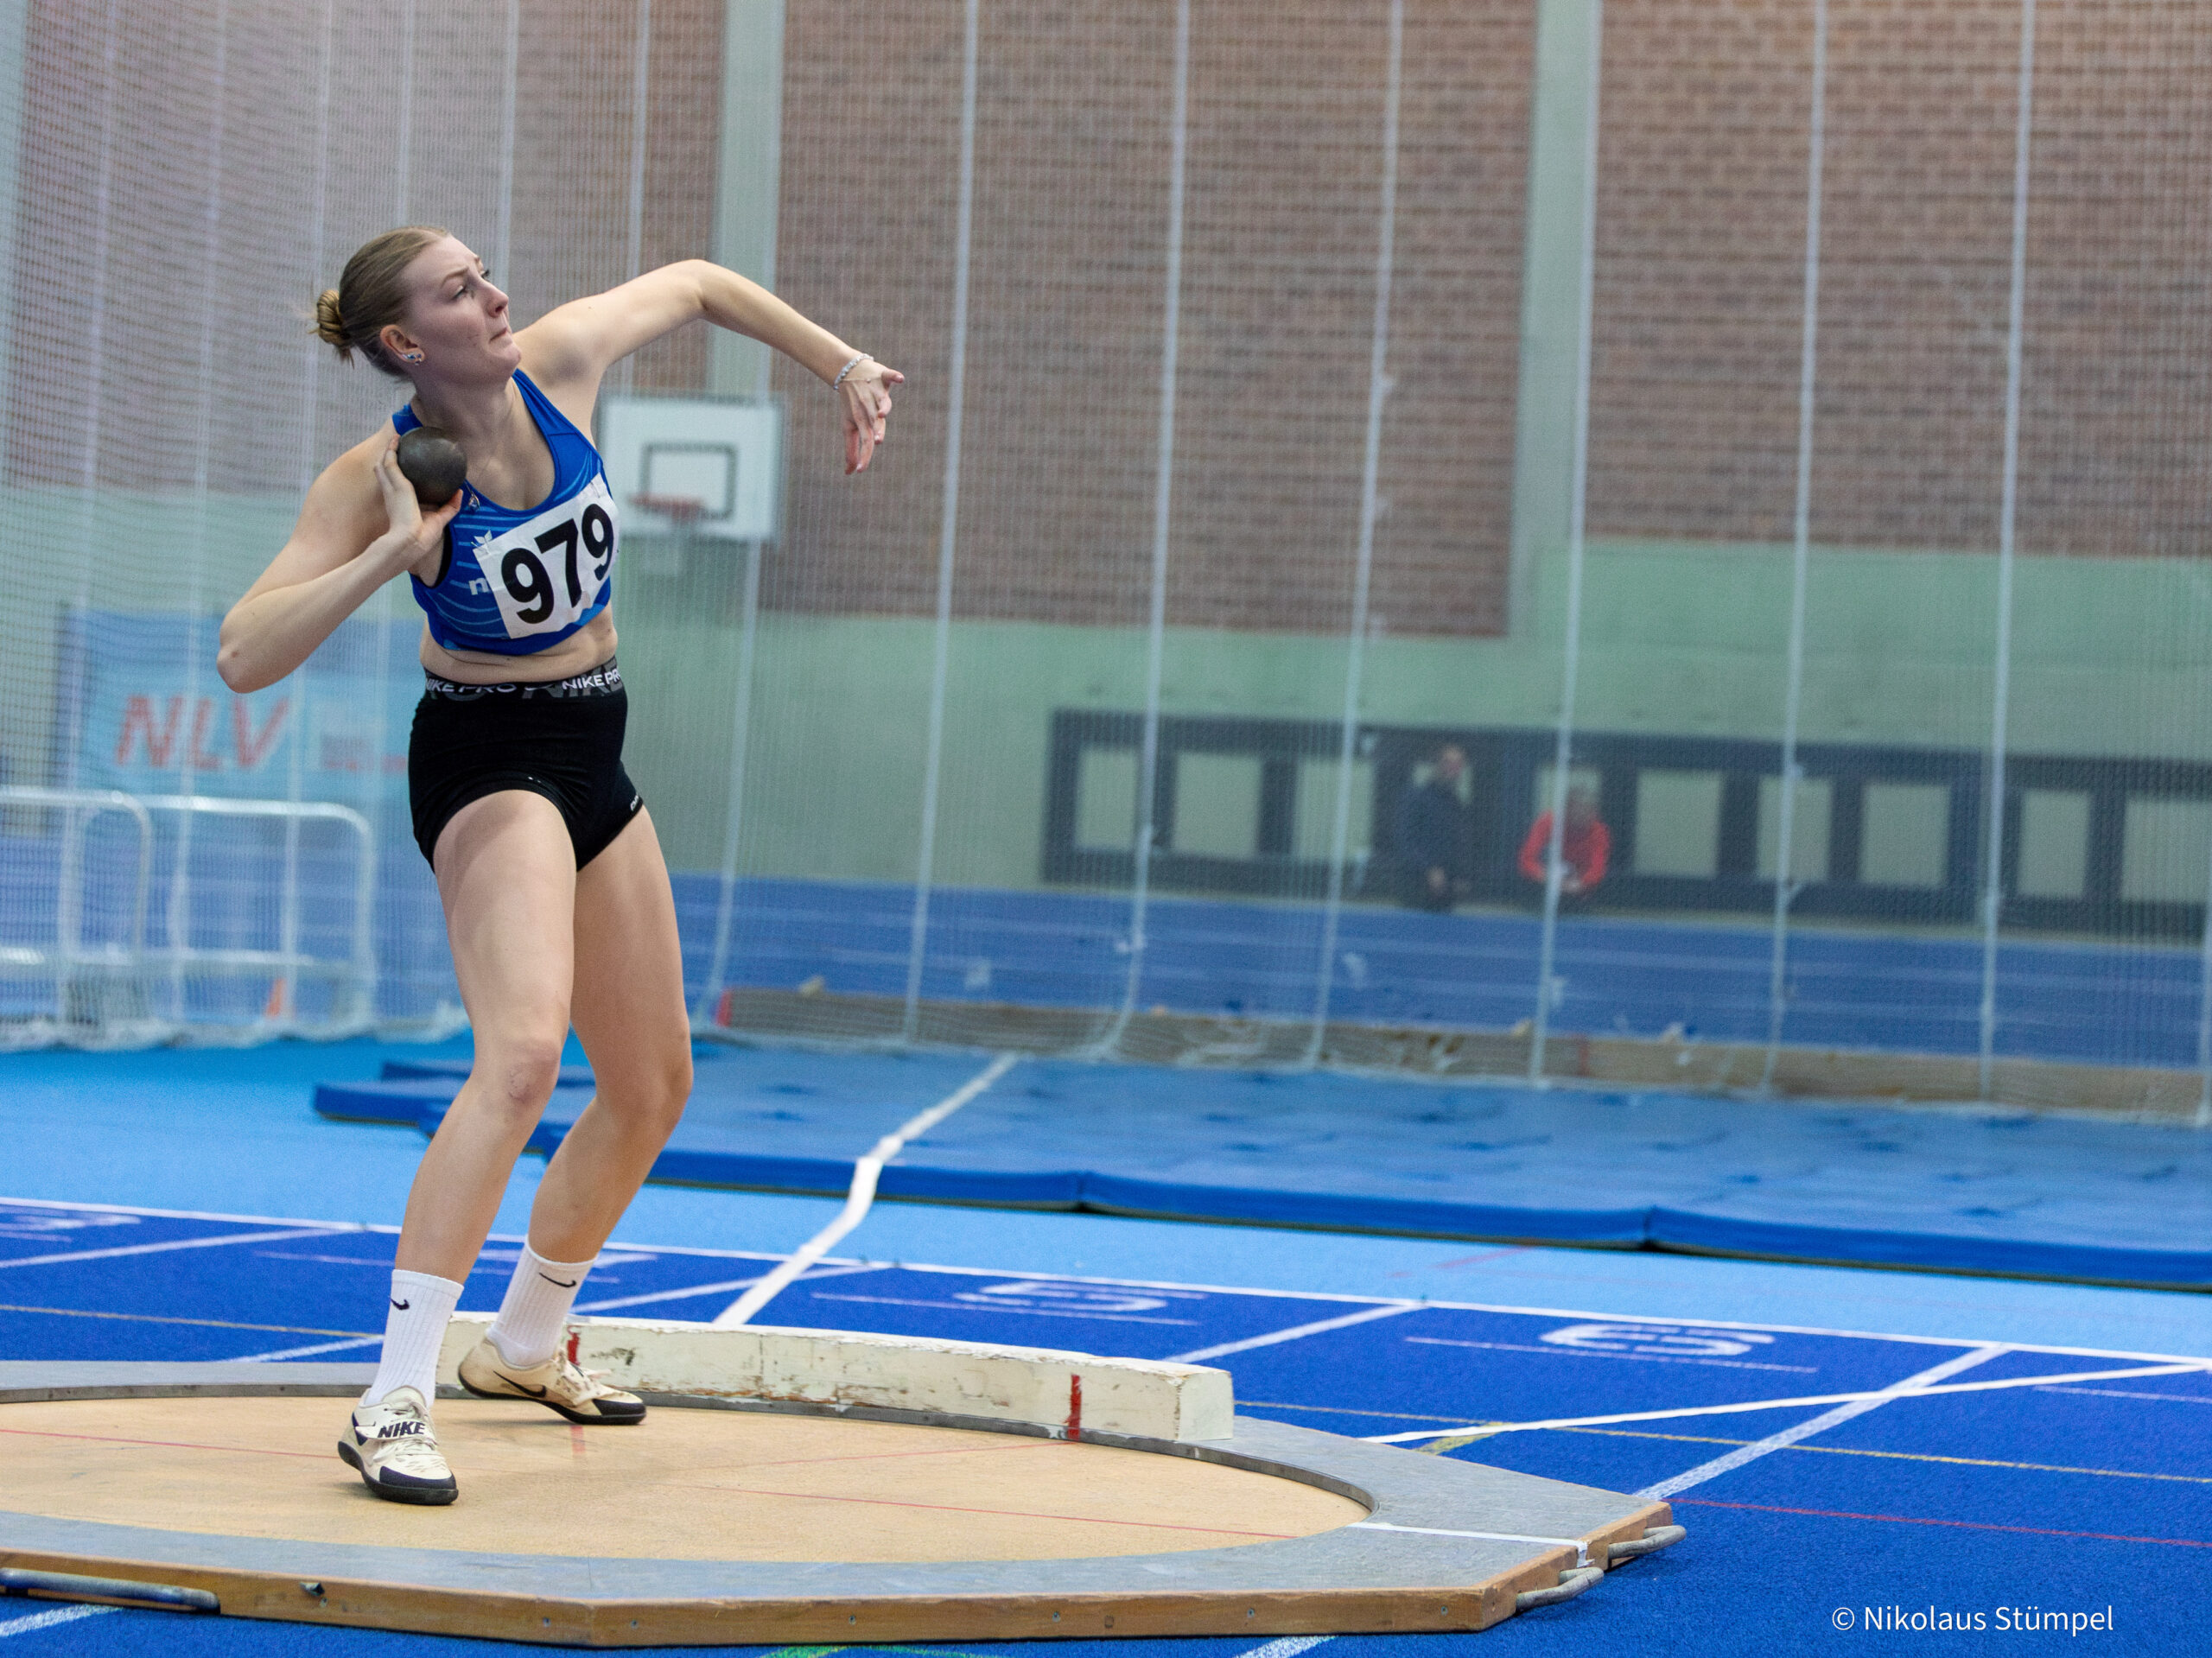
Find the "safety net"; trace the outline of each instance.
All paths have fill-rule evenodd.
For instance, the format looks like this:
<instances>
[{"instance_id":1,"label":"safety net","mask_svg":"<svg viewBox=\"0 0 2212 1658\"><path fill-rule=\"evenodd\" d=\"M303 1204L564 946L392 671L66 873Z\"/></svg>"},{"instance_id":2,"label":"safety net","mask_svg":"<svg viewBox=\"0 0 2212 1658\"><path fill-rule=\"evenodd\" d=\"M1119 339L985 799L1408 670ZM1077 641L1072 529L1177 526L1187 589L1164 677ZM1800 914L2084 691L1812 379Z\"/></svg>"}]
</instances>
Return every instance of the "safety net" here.
<instances>
[{"instance_id":1,"label":"safety net","mask_svg":"<svg viewBox=\"0 0 2212 1658\"><path fill-rule=\"evenodd\" d=\"M522 321L677 258L743 270L905 375L886 453L848 478L828 393L751 342L687 326L609 378L597 430L625 520L615 610L632 708L627 754L672 871L696 1030L712 1038L995 1046L1104 1057L2212 1112L2212 18L2182 0L1194 0L834 7L817 0L20 3L0 10L0 141L11 146L0 638L0 1028L18 1045L448 1029L461 1021L434 882L410 835L404 764L421 623L404 584L381 593L290 679L237 697L214 672L217 622L284 539L308 481L403 401L404 387L315 344L305 312L358 243L395 223L444 225L486 256Z\"/></svg>"}]
</instances>

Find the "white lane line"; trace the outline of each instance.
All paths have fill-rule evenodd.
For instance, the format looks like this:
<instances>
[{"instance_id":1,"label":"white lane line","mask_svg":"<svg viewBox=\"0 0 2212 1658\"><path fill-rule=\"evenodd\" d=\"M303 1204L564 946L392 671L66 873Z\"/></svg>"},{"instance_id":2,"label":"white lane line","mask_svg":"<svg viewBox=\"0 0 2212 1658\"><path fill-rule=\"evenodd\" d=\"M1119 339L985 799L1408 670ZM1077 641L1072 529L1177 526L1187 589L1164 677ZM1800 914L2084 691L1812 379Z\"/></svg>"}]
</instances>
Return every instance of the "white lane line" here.
<instances>
[{"instance_id":1,"label":"white lane line","mask_svg":"<svg viewBox=\"0 0 2212 1658\"><path fill-rule=\"evenodd\" d=\"M0 1640L27 1634L123 1610L118 1607L105 1605L75 1605L47 1611L0 1623Z\"/></svg>"},{"instance_id":2,"label":"white lane line","mask_svg":"<svg viewBox=\"0 0 2212 1658\"><path fill-rule=\"evenodd\" d=\"M1488 1342L1416 1336L1402 1338L1411 1344L1491 1350L1503 1350L1586 1359L1697 1365L1720 1368L1816 1375L1818 1367L1651 1354L1590 1350L1537 1344Z\"/></svg>"},{"instance_id":3,"label":"white lane line","mask_svg":"<svg viewBox=\"0 0 2212 1658\"><path fill-rule=\"evenodd\" d=\"M260 1363L296 1359L332 1352L381 1344L382 1336L369 1336L240 1356L225 1362L234 1363Z\"/></svg>"},{"instance_id":4,"label":"white lane line","mask_svg":"<svg viewBox=\"0 0 2212 1658\"><path fill-rule=\"evenodd\" d=\"M1192 1363L1231 1354L1262 1348L1420 1310L1424 1304L1408 1300L1372 1306L1333 1318L1318 1321L1173 1356L1166 1362Z\"/></svg>"},{"instance_id":5,"label":"white lane line","mask_svg":"<svg viewBox=\"0 0 2212 1658\"><path fill-rule=\"evenodd\" d=\"M575 1312L585 1314L742 1289L758 1281L750 1278L633 1296L608 1299L576 1305ZM254 1363L293 1360L356 1348L379 1345L382 1337L369 1336L240 1356L226 1362ZM886 1269L887 1262L836 1266L813 1273L808 1281ZM678 1324L695 1324L706 1328L704 1320L670 1320Z\"/></svg>"},{"instance_id":6,"label":"white lane line","mask_svg":"<svg viewBox=\"0 0 2212 1658\"><path fill-rule=\"evenodd\" d=\"M1001 1315L1025 1317L1056 1317L1099 1322L1135 1323L1143 1324L1187 1327L1198 1322L1192 1319L1149 1318L1140 1315L986 1303L979 1299L963 1301L818 1293L814 1299L879 1305L895 1305L968 1312L982 1311Z\"/></svg>"},{"instance_id":7,"label":"white lane line","mask_svg":"<svg viewBox=\"0 0 2212 1658\"><path fill-rule=\"evenodd\" d=\"M216 1211L181 1210L144 1206L40 1199L21 1197L0 1197L0 1208L22 1207L51 1210L126 1215L139 1217L170 1218L285 1226L308 1226L332 1232L377 1231L397 1232L397 1226L378 1226L348 1221L319 1221L300 1217L275 1217Z\"/></svg>"},{"instance_id":8,"label":"white lane line","mask_svg":"<svg viewBox=\"0 0 2212 1658\"><path fill-rule=\"evenodd\" d=\"M329 1229L321 1227L303 1229L234 1234L101 1249L66 1252L0 1260L0 1269L41 1266L133 1256L260 1242L268 1242L328 1235Z\"/></svg>"},{"instance_id":9,"label":"white lane line","mask_svg":"<svg viewBox=\"0 0 2212 1658\"><path fill-rule=\"evenodd\" d=\"M2097 1396L2171 1402L2184 1402L2200 1405L2212 1405L2212 1395L2199 1394L2192 1395L2139 1390L2062 1387L2052 1387L2043 1390L2060 1394Z\"/></svg>"},{"instance_id":10,"label":"white lane line","mask_svg":"<svg viewBox=\"0 0 2212 1658\"><path fill-rule=\"evenodd\" d=\"M1573 1548L1576 1552L1578 1566L1589 1565L1587 1545L1583 1540L1553 1536L1402 1526L1370 1521L1351 1523L1347 1528L1371 1529L1389 1532L1490 1540L1503 1540L1544 1544Z\"/></svg>"},{"instance_id":11,"label":"white lane line","mask_svg":"<svg viewBox=\"0 0 2212 1658\"><path fill-rule=\"evenodd\" d=\"M1897 1382L1873 1397L1840 1405L1821 1415L1784 1429L1750 1445L1740 1446L1635 1493L1649 1501L1662 1501L1884 1406L1896 1399L1918 1393L1961 1372L1993 1359L2009 1350L1994 1344L1955 1357Z\"/></svg>"},{"instance_id":12,"label":"white lane line","mask_svg":"<svg viewBox=\"0 0 2212 1658\"><path fill-rule=\"evenodd\" d=\"M1278 1638L1241 1655L1239 1658L1294 1658L1337 1637L1329 1636L1307 1636Z\"/></svg>"},{"instance_id":13,"label":"white lane line","mask_svg":"<svg viewBox=\"0 0 2212 1658\"><path fill-rule=\"evenodd\" d=\"M722 1294L754 1286L763 1280L760 1275L659 1292L601 1299L575 1305L575 1312L589 1314L712 1294ZM805 1275L808 1282L888 1269L889 1262L871 1262L838 1265L816 1270Z\"/></svg>"},{"instance_id":14,"label":"white lane line","mask_svg":"<svg viewBox=\"0 0 2212 1658\"><path fill-rule=\"evenodd\" d=\"M715 1328L741 1327L864 1219L873 1204L881 1169L912 1139L939 1123L986 1091L1019 1062L1019 1054L1001 1053L959 1089L877 1141L867 1154L856 1160L846 1204L834 1220L712 1321Z\"/></svg>"},{"instance_id":15,"label":"white lane line","mask_svg":"<svg viewBox=\"0 0 2212 1658\"><path fill-rule=\"evenodd\" d=\"M1361 1437L1370 1443L1394 1444L1452 1437L1667 1420L1836 1404L1892 1396L1924 1396L2049 1386L2060 1383L2190 1373L2204 1374L2208 1365L2200 1361L2147 1368L2003 1379L1996 1381L1939 1384L1915 1389L1909 1395L1891 1395L1882 1389L1596 1416L1516 1422L1474 1423L1458 1427Z\"/></svg>"}]
</instances>

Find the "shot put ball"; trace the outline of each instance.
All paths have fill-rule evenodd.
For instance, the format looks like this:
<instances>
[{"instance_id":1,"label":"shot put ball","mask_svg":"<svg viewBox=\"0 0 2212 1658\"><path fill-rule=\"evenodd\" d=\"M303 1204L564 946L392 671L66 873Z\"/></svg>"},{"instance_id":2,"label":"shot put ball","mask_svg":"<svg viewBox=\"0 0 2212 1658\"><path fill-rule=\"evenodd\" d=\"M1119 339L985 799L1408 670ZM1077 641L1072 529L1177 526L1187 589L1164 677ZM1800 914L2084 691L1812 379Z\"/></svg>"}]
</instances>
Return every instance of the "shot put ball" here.
<instances>
[{"instance_id":1,"label":"shot put ball","mask_svg":"<svg viewBox=\"0 0 2212 1658\"><path fill-rule=\"evenodd\" d=\"M419 502L425 507L442 507L460 492L467 472L466 454L450 438L420 426L401 435L397 447L397 462L402 473L414 486Z\"/></svg>"}]
</instances>

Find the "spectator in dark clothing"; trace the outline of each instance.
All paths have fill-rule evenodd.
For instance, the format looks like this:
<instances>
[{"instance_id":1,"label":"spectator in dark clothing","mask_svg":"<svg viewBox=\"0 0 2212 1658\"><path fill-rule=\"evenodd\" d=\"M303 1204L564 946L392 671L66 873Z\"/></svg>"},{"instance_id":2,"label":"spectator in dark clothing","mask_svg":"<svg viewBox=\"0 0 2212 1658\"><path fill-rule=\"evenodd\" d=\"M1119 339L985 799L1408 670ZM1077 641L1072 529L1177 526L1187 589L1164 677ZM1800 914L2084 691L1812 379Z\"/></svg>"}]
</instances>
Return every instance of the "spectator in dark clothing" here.
<instances>
[{"instance_id":1,"label":"spectator in dark clothing","mask_svg":"<svg viewBox=\"0 0 2212 1658\"><path fill-rule=\"evenodd\" d=\"M1439 750L1426 782L1409 785L1399 798L1395 822L1395 853L1399 873L1399 897L1405 905L1439 912L1449 910L1467 886L1468 806L1460 799L1459 786L1466 770L1465 754L1457 744L1446 743Z\"/></svg>"},{"instance_id":2,"label":"spectator in dark clothing","mask_svg":"<svg viewBox=\"0 0 2212 1658\"><path fill-rule=\"evenodd\" d=\"M1589 789L1578 786L1569 790L1560 852L1562 865L1560 895L1572 899L1586 896L1604 880L1610 854L1610 829L1598 816L1595 797ZM1521 873L1532 882L1544 882L1553 829L1553 815L1548 810L1538 816L1521 848L1518 861Z\"/></svg>"}]
</instances>

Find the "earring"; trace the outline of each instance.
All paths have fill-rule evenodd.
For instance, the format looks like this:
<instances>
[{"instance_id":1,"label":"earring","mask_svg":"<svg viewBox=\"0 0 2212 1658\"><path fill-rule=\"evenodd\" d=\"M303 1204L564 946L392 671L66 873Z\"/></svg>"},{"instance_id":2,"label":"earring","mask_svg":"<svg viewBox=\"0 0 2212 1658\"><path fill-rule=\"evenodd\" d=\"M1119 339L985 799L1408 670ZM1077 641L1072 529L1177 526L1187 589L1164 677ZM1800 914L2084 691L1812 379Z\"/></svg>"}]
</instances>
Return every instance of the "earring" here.
<instances>
[{"instance_id":1,"label":"earring","mask_svg":"<svg viewBox=\"0 0 2212 1658\"><path fill-rule=\"evenodd\" d=\"M406 361L412 362L419 362L423 360L423 354L419 352L403 353Z\"/></svg>"}]
</instances>

